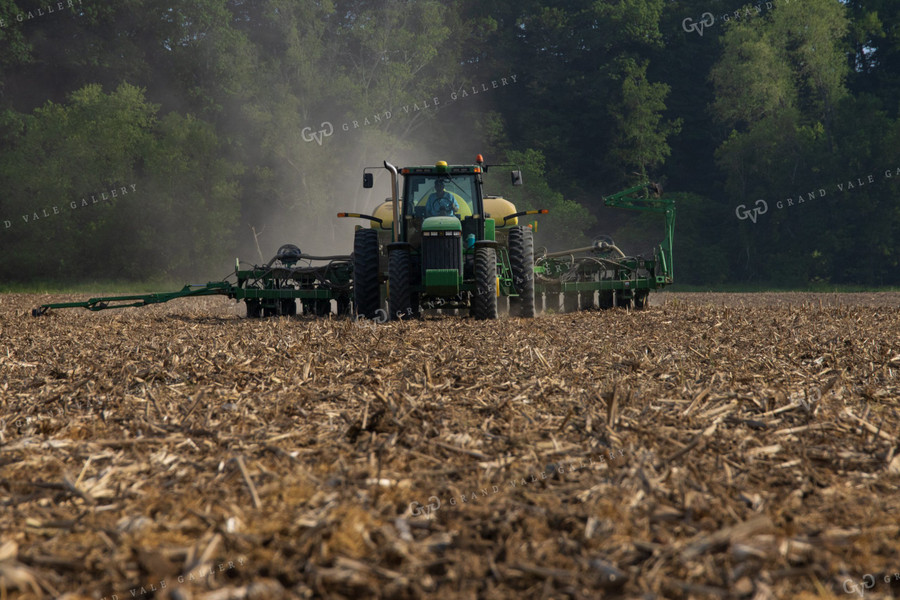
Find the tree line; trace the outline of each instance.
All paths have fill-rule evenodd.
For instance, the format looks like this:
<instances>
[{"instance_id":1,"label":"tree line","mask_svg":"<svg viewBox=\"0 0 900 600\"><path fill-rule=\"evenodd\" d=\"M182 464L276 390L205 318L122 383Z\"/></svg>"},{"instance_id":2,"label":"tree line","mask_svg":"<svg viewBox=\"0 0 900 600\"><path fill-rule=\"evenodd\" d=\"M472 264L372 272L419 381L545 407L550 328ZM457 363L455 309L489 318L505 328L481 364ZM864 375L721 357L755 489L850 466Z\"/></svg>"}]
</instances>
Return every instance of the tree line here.
<instances>
[{"instance_id":1,"label":"tree line","mask_svg":"<svg viewBox=\"0 0 900 600\"><path fill-rule=\"evenodd\" d=\"M751 3L727 0L496 0L491 2L414 0L151 0L36 2L0 0L0 277L7 281L220 277L235 255L259 263L285 242L315 254L350 251L353 225L333 218L339 210L368 210L388 193L386 177L379 173L374 190L361 189L361 170L388 160L396 164L469 163L481 152L489 163L518 163L527 185L513 189L503 177L488 172L486 191L505 195L524 208L550 208L539 224L536 243L558 250L609 233L628 251L647 252L662 236L662 224L650 217L602 208L602 197L646 179L659 181L677 204L675 253L677 281L702 285L724 283L897 285L900 248L900 101L900 5L888 0L775 0Z\"/></svg>"}]
</instances>

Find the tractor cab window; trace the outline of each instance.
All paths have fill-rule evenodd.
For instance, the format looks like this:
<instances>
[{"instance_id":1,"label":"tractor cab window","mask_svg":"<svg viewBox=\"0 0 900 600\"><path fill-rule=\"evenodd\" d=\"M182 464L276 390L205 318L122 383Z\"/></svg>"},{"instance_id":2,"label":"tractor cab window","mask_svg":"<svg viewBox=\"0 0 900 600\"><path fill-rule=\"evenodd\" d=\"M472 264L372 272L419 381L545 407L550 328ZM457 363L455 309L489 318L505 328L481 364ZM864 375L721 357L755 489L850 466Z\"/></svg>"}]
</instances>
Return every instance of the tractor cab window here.
<instances>
[{"instance_id":1,"label":"tractor cab window","mask_svg":"<svg viewBox=\"0 0 900 600\"><path fill-rule=\"evenodd\" d=\"M473 215L473 207L475 187L474 175L427 175L410 177L408 181L409 188L406 196L410 203L408 207L414 217L421 219L434 216L455 216L461 219Z\"/></svg>"}]
</instances>

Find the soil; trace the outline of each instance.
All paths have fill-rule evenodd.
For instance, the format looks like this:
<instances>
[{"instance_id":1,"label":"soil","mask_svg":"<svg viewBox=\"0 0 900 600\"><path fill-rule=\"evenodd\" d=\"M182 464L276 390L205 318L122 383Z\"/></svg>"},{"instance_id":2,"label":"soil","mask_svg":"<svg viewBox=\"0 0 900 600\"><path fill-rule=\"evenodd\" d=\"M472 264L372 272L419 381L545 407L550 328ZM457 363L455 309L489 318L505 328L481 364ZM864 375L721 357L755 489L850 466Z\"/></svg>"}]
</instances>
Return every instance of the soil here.
<instances>
[{"instance_id":1,"label":"soil","mask_svg":"<svg viewBox=\"0 0 900 600\"><path fill-rule=\"evenodd\" d=\"M0 304L0 597L24 598L549 598L888 598L900 596L900 455L900 294L736 294L656 293L647 311L615 309L483 322L445 315L385 324L334 318L245 319L243 307L223 298L182 299L163 305L96 312L70 308L33 319L31 309L45 302L85 299L72 296L2 295Z\"/></svg>"}]
</instances>

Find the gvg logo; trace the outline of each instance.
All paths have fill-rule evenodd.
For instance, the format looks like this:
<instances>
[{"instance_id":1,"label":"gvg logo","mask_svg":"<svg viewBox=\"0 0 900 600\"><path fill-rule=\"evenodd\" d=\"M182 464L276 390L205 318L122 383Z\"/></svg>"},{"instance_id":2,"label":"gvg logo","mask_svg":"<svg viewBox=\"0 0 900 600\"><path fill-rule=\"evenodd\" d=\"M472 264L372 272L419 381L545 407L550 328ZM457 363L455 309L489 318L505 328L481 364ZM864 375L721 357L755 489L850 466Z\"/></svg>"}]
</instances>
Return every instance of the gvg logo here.
<instances>
[{"instance_id":1,"label":"gvg logo","mask_svg":"<svg viewBox=\"0 0 900 600\"><path fill-rule=\"evenodd\" d=\"M435 96L399 106L394 110L387 110L344 121L337 126L328 121L323 121L318 132L311 127L304 127L301 132L304 142L316 141L320 146L324 143L324 138L332 136L336 130L348 132L375 126L388 121L399 116L410 115L415 116L415 113L429 109L436 109L442 106L468 98L472 96L485 93L517 83L517 75L512 74L492 80L481 82L480 86L472 85L458 88L450 93L449 98L442 103L441 99Z\"/></svg>"},{"instance_id":2,"label":"gvg logo","mask_svg":"<svg viewBox=\"0 0 900 600\"><path fill-rule=\"evenodd\" d=\"M712 13L706 12L701 15L701 20L695 23L691 17L685 18L682 22L682 26L685 32L689 33L695 30L702 38L705 27L710 27L714 24L715 19Z\"/></svg>"},{"instance_id":3,"label":"gvg logo","mask_svg":"<svg viewBox=\"0 0 900 600\"><path fill-rule=\"evenodd\" d=\"M811 411L816 403L821 402L822 398L821 391L817 388L813 388L810 392L806 393L802 396L799 394L796 395L792 394L790 398L791 404L802 406L807 412Z\"/></svg>"},{"instance_id":4,"label":"gvg logo","mask_svg":"<svg viewBox=\"0 0 900 600\"><path fill-rule=\"evenodd\" d=\"M862 599L865 595L867 590L873 589L876 585L877 579L873 574L865 574L860 582L855 582L851 579L846 579L843 583L843 589L845 593L850 594L856 593ZM888 573L883 576L883 581L889 585L892 580L892 575ZM893 573L893 581L900 581L900 572Z\"/></svg>"},{"instance_id":5,"label":"gvg logo","mask_svg":"<svg viewBox=\"0 0 900 600\"><path fill-rule=\"evenodd\" d=\"M432 496L427 499L431 502L427 505L420 505L417 501L412 503L409 505L412 515L415 516L429 515L440 509L441 505L440 499L435 496Z\"/></svg>"},{"instance_id":6,"label":"gvg logo","mask_svg":"<svg viewBox=\"0 0 900 600\"><path fill-rule=\"evenodd\" d=\"M735 212L738 219L743 220L750 219L755 224L759 215L765 214L768 210L768 205L766 201L762 199L758 199L755 204L755 208L751 209L747 209L745 204L737 205Z\"/></svg>"},{"instance_id":7,"label":"gvg logo","mask_svg":"<svg viewBox=\"0 0 900 600\"><path fill-rule=\"evenodd\" d=\"M359 315L354 322L359 326L366 326L374 330L376 326L375 324L381 324L388 321L388 313L383 309L381 308L376 311L374 318L368 319L363 315Z\"/></svg>"},{"instance_id":8,"label":"gvg logo","mask_svg":"<svg viewBox=\"0 0 900 600\"><path fill-rule=\"evenodd\" d=\"M762 13L764 8L767 10L772 10L774 0L764 4L757 4L752 6L746 6L731 13L725 13L719 16L719 21L727 23L732 20L739 20L745 18L749 18ZM699 22L694 22L691 17L685 18L682 22L682 27L686 33L695 32L702 37L705 28L711 27L715 24L716 19L712 13L704 11ZM793 0L778 0L779 4L788 4Z\"/></svg>"},{"instance_id":9,"label":"gvg logo","mask_svg":"<svg viewBox=\"0 0 900 600\"><path fill-rule=\"evenodd\" d=\"M308 142L315 141L321 146L323 142L324 137L329 137L333 135L334 129L333 125L330 122L326 121L319 124L322 129L314 132L311 127L304 127L301 132L301 135L304 141Z\"/></svg>"},{"instance_id":10,"label":"gvg logo","mask_svg":"<svg viewBox=\"0 0 900 600\"><path fill-rule=\"evenodd\" d=\"M855 583L852 579L848 579L843 582L843 586L844 592L848 594L857 593L860 597L864 597L867 590L872 589L875 585L875 577L870 574L866 574L863 578L863 582Z\"/></svg>"}]
</instances>

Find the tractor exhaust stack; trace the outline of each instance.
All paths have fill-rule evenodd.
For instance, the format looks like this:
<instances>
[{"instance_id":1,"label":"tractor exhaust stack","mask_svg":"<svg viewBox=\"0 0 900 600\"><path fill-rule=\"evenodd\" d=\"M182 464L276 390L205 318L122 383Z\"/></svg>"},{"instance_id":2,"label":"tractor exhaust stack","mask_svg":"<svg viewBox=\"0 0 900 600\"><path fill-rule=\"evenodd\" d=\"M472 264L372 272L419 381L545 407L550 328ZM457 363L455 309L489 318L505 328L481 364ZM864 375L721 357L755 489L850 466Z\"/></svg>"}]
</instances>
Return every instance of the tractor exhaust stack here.
<instances>
[{"instance_id":1,"label":"tractor exhaust stack","mask_svg":"<svg viewBox=\"0 0 900 600\"><path fill-rule=\"evenodd\" d=\"M400 210L399 201L398 178L398 172L397 168L387 161L384 161L384 166L391 174L391 193L393 209L393 240L396 241L400 239Z\"/></svg>"}]
</instances>

